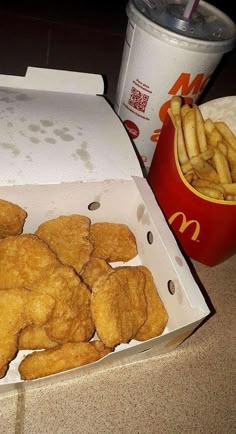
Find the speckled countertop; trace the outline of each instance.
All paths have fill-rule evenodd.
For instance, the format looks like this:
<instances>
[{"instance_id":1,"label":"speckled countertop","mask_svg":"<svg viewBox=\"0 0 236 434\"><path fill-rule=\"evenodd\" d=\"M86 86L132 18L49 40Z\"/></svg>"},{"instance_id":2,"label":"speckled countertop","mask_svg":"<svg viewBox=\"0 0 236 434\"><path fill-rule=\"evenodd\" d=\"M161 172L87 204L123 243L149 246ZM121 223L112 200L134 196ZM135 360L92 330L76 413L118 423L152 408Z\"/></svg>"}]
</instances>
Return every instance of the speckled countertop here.
<instances>
[{"instance_id":1,"label":"speckled countertop","mask_svg":"<svg viewBox=\"0 0 236 434\"><path fill-rule=\"evenodd\" d=\"M236 302L235 294L236 284L236 256L211 269L193 261L194 267L208 295L216 313L175 351L163 356L98 373L93 373L77 379L27 391L23 393L10 392L0 397L0 434L45 434L49 433L68 434L76 433L89 434L131 434L152 434L157 433L180 434L203 433L232 434L236 427L235 396L235 357L234 332L236 324L235 314Z\"/></svg>"}]
</instances>

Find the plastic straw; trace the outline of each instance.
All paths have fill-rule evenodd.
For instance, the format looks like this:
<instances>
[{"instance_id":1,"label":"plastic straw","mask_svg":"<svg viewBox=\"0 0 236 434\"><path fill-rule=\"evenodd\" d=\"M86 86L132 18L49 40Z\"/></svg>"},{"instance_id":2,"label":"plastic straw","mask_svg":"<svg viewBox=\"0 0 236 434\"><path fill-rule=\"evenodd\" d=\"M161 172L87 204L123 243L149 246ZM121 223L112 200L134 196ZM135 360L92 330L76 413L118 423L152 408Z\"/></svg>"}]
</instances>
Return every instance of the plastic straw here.
<instances>
[{"instance_id":1,"label":"plastic straw","mask_svg":"<svg viewBox=\"0 0 236 434\"><path fill-rule=\"evenodd\" d=\"M188 20L190 19L193 13L197 7L199 2L199 0L189 0L186 5L185 9L184 10L183 17Z\"/></svg>"}]
</instances>

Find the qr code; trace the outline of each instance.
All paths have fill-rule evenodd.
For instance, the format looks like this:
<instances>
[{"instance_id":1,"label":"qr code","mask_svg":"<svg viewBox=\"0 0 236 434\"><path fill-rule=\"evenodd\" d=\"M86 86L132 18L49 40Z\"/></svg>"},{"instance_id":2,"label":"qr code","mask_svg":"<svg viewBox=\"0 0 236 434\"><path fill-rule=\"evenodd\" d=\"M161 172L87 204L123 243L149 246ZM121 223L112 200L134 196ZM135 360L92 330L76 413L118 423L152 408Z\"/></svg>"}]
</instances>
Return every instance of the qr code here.
<instances>
[{"instance_id":1,"label":"qr code","mask_svg":"<svg viewBox=\"0 0 236 434\"><path fill-rule=\"evenodd\" d=\"M143 112L145 112L146 107L148 102L149 96L141 92L134 87L132 87L131 90L130 97L128 103L129 105L133 107L137 110Z\"/></svg>"}]
</instances>

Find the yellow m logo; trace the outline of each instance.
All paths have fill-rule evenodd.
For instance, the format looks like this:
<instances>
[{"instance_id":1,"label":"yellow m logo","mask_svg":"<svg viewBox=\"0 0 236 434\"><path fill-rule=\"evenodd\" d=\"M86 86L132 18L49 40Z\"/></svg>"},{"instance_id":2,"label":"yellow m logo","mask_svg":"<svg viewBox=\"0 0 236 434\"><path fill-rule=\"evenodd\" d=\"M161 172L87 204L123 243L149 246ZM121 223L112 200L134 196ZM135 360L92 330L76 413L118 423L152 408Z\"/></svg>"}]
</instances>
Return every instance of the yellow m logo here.
<instances>
[{"instance_id":1,"label":"yellow m logo","mask_svg":"<svg viewBox=\"0 0 236 434\"><path fill-rule=\"evenodd\" d=\"M200 226L199 222L195 220L189 220L188 222L184 213L179 211L179 212L174 213L169 219L168 222L169 220L170 226L180 215L182 220L180 227L179 228L179 232L182 233L191 225L195 225L195 229L191 238L192 240L196 241L199 235L200 231Z\"/></svg>"}]
</instances>

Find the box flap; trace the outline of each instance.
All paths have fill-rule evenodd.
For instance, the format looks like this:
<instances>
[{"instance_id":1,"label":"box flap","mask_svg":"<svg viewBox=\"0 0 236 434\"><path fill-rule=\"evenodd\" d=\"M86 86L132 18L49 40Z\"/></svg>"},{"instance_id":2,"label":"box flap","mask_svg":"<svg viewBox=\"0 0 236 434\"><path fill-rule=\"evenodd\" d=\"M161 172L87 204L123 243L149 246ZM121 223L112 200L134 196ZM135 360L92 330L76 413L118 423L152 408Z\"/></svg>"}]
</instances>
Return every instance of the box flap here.
<instances>
[{"instance_id":1,"label":"box flap","mask_svg":"<svg viewBox=\"0 0 236 434\"><path fill-rule=\"evenodd\" d=\"M102 95L104 92L104 82L102 76L97 74L84 73L71 71L55 70L32 67L28 67L27 71L25 76L20 76L0 75L0 87L23 89L60 92L77 94L98 95Z\"/></svg>"},{"instance_id":2,"label":"box flap","mask_svg":"<svg viewBox=\"0 0 236 434\"><path fill-rule=\"evenodd\" d=\"M125 128L116 114L104 98L95 94L98 91L102 91L100 84L101 77L96 75L44 70L37 68L30 68L26 77L14 77L0 76L0 85L5 86L0 89L0 127L1 131L0 144L0 185L49 184L55 184L65 182L112 179L129 179L132 175L142 176L141 168Z\"/></svg>"}]
</instances>

